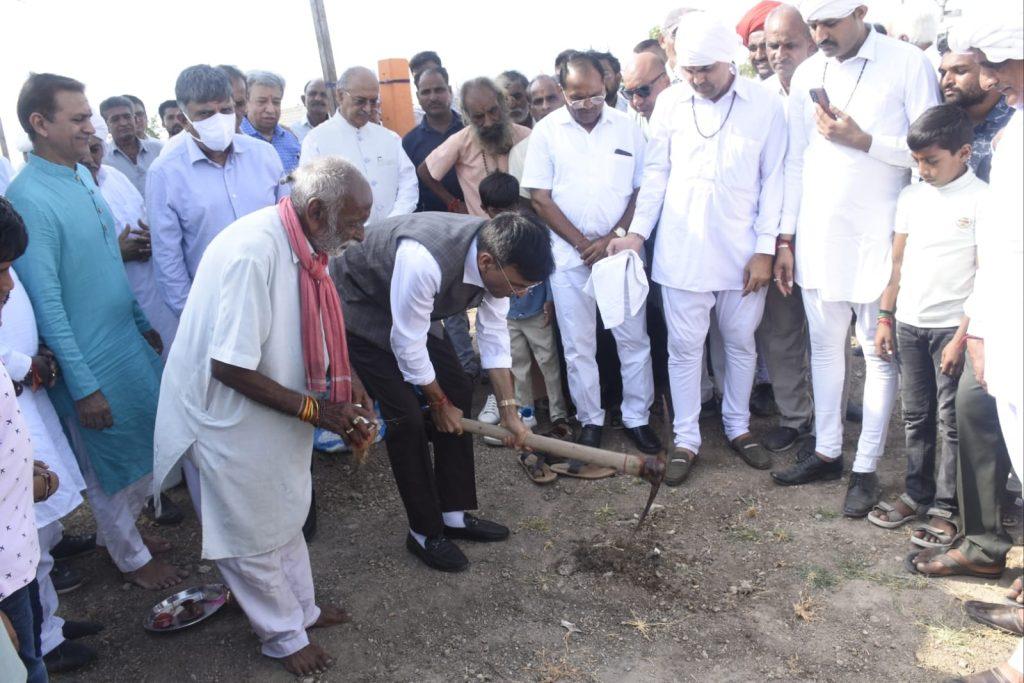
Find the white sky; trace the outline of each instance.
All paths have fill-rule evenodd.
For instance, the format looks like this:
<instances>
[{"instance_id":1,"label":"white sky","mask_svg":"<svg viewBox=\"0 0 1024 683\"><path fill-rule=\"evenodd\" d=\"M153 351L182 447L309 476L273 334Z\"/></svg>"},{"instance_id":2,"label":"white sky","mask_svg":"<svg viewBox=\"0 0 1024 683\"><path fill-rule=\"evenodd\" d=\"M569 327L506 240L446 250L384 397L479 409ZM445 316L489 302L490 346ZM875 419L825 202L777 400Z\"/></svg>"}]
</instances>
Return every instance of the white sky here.
<instances>
[{"instance_id":1,"label":"white sky","mask_svg":"<svg viewBox=\"0 0 1024 683\"><path fill-rule=\"evenodd\" d=\"M16 99L21 86L30 71L59 73L83 81L94 109L104 97L128 92L142 97L151 116L161 101L173 98L174 81L182 68L197 63L232 63L244 70L265 69L280 73L287 80L284 107L298 105L301 85L321 72L308 0L239 3L219 0L173 0L138 3L128 0L0 0L0 113L14 165L21 165L17 146L25 137L16 118ZM375 69L378 59L409 56L427 48L439 52L455 83L481 75L492 76L510 67L531 76L551 70L555 54L568 47L610 50L622 61L679 0L606 1L520 0L499 3L477 0L370 2L324 0L338 72L357 63ZM732 24L757 0L702 0ZM869 20L885 22L902 0L872 0Z\"/></svg>"}]
</instances>

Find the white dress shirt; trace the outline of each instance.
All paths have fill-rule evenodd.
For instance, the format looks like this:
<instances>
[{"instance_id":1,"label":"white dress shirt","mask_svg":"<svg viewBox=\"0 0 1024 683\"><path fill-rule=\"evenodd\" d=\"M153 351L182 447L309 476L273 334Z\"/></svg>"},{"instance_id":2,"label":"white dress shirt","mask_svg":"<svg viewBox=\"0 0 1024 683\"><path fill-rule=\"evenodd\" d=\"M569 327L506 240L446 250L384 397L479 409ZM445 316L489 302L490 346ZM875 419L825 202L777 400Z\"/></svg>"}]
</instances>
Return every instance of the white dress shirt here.
<instances>
[{"instance_id":1,"label":"white dress shirt","mask_svg":"<svg viewBox=\"0 0 1024 683\"><path fill-rule=\"evenodd\" d=\"M909 125L940 100L936 74L920 49L871 30L856 56L842 62L818 52L798 66L791 83L789 107L789 150L786 163L786 188L781 233L798 234L796 249L796 281L806 289L820 289L823 300L869 303L878 299L891 273L891 240L896 200L902 188L908 183L913 162L906 140ZM847 113L873 139L868 153L827 141L817 130L809 89L824 86L833 105Z\"/></svg>"},{"instance_id":2,"label":"white dress shirt","mask_svg":"<svg viewBox=\"0 0 1024 683\"><path fill-rule=\"evenodd\" d=\"M367 225L371 225L385 218L412 213L417 206L419 195L416 171L401 145L401 138L393 132L377 124L368 123L358 129L354 127L341 115L336 115L309 132L302 141L301 163L326 155L338 155L356 166L371 185L373 197L373 205Z\"/></svg>"},{"instance_id":3,"label":"white dress shirt","mask_svg":"<svg viewBox=\"0 0 1024 683\"><path fill-rule=\"evenodd\" d=\"M427 336L430 331L435 298L440 292L442 277L440 266L424 245L411 239L401 239L397 248L390 292L390 303L393 322L390 336L393 352L404 378L408 383L421 386L429 384L436 378L427 350ZM509 307L509 298L495 298L486 289L476 314L476 330L482 369L511 368L510 340L506 318ZM465 259L463 283L483 288L483 284L477 264L477 247L474 239Z\"/></svg>"},{"instance_id":4,"label":"white dress shirt","mask_svg":"<svg viewBox=\"0 0 1024 683\"><path fill-rule=\"evenodd\" d=\"M716 101L696 96L688 86L672 86L660 95L652 120L641 189L630 230L647 239L658 225L652 276L655 282L677 289L700 292L743 289L743 270L754 253L773 254L781 215L787 131L781 101L760 84L736 76L730 89Z\"/></svg>"},{"instance_id":5,"label":"white dress shirt","mask_svg":"<svg viewBox=\"0 0 1024 683\"><path fill-rule=\"evenodd\" d=\"M559 108L537 123L531 134L522 181L522 187L550 190L554 202L572 225L590 240L607 235L621 219L635 188L639 187L645 158L645 144L642 133L628 115L604 104L601 118L589 133L572 118L568 107ZM573 246L552 232L552 249L557 271L584 265Z\"/></svg>"}]
</instances>

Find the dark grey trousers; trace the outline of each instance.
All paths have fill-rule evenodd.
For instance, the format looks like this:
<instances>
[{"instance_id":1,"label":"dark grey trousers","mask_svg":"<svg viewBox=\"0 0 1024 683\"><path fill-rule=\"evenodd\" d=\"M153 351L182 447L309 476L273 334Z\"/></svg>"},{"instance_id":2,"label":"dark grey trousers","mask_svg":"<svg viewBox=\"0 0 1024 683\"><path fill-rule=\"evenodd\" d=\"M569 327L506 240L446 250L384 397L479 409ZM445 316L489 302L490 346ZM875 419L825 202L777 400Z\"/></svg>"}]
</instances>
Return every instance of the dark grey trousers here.
<instances>
[{"instance_id":1,"label":"dark grey trousers","mask_svg":"<svg viewBox=\"0 0 1024 683\"><path fill-rule=\"evenodd\" d=\"M905 427L907 470L905 486L907 494L919 504L930 505L953 513L957 511L956 488L958 439L956 409L957 378L944 375L940 372L942 351L955 334L956 328L920 328L897 321L896 328L897 356L901 382L901 394ZM936 448L937 436L940 437L940 449Z\"/></svg>"}]
</instances>

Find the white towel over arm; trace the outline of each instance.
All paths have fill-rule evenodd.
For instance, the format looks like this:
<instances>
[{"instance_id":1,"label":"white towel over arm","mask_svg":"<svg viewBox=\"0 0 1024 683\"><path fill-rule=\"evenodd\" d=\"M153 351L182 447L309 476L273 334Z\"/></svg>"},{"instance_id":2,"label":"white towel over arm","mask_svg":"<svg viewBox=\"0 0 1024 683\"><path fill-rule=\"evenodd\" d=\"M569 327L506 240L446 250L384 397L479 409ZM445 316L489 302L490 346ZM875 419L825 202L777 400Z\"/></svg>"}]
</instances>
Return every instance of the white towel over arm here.
<instances>
[{"instance_id":1,"label":"white towel over arm","mask_svg":"<svg viewBox=\"0 0 1024 683\"><path fill-rule=\"evenodd\" d=\"M610 329L622 324L627 314L634 317L645 303L649 290L649 285L641 256L633 250L625 250L601 260L593 266L591 275L584 287L584 292L596 300L605 328Z\"/></svg>"}]
</instances>

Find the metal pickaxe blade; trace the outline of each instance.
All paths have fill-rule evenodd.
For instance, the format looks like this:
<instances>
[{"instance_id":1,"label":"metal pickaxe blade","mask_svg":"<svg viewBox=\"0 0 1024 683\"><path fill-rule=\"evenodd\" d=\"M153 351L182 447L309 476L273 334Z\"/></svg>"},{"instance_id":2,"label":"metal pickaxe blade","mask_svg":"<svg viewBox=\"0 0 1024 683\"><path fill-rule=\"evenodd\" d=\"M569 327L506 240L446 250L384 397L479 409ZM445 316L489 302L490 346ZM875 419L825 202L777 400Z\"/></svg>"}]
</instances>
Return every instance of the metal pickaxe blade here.
<instances>
[{"instance_id":1,"label":"metal pickaxe blade","mask_svg":"<svg viewBox=\"0 0 1024 683\"><path fill-rule=\"evenodd\" d=\"M644 520L654 500L665 474L666 462L664 456L644 456L615 452L534 434L526 436L525 445L536 451L599 466L610 467L620 472L641 478L651 484L652 489L646 505L640 517L640 524ZM465 432L501 439L510 436L509 432L500 426L486 424L466 418L461 418L462 426Z\"/></svg>"},{"instance_id":2,"label":"metal pickaxe blade","mask_svg":"<svg viewBox=\"0 0 1024 683\"><path fill-rule=\"evenodd\" d=\"M662 394L662 433L661 437L663 450L656 458L657 466L657 472L652 474L652 478L644 478L651 483L651 490L646 504L638 520L637 525L634 530L634 535L639 531L649 512L659 491L667 470L668 452L673 448L674 436L667 398Z\"/></svg>"}]
</instances>

